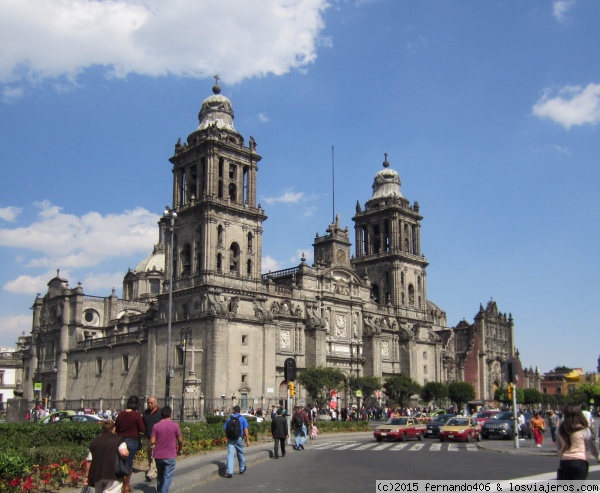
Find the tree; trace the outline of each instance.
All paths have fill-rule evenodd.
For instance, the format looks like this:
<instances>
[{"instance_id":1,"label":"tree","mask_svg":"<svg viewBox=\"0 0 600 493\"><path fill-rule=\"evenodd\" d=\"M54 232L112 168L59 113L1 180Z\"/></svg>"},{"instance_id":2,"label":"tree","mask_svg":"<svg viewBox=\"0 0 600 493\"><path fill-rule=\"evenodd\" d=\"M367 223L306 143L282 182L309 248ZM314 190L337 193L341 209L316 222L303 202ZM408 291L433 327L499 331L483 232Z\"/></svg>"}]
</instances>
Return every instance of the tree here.
<instances>
[{"instance_id":1,"label":"tree","mask_svg":"<svg viewBox=\"0 0 600 493\"><path fill-rule=\"evenodd\" d=\"M567 374L571 372L572 370L571 368L564 366L557 366L556 368L555 366L554 372L562 374Z\"/></svg>"},{"instance_id":2,"label":"tree","mask_svg":"<svg viewBox=\"0 0 600 493\"><path fill-rule=\"evenodd\" d=\"M383 385L385 394L387 395L389 399L394 401L401 407L408 407L409 402L412 395L421 393L421 387L418 383L408 376L404 375L400 375L398 376L392 376L386 378Z\"/></svg>"},{"instance_id":3,"label":"tree","mask_svg":"<svg viewBox=\"0 0 600 493\"><path fill-rule=\"evenodd\" d=\"M420 396L422 400L428 403L432 403L436 407L440 407L442 400L448 398L448 386L440 382L427 382L423 387Z\"/></svg>"},{"instance_id":4,"label":"tree","mask_svg":"<svg viewBox=\"0 0 600 493\"><path fill-rule=\"evenodd\" d=\"M369 402L376 391L382 388L382 382L379 377L371 376L364 376L362 377L350 377L348 380L348 384L351 391L355 392L356 390L360 390L362 393L364 406L367 407L372 403Z\"/></svg>"},{"instance_id":5,"label":"tree","mask_svg":"<svg viewBox=\"0 0 600 493\"><path fill-rule=\"evenodd\" d=\"M475 390L472 384L465 382L453 382L448 385L448 393L450 400L456 404L458 410L461 410L466 403L471 400L475 399Z\"/></svg>"},{"instance_id":6,"label":"tree","mask_svg":"<svg viewBox=\"0 0 600 493\"><path fill-rule=\"evenodd\" d=\"M497 388L494 394L494 400L512 405L513 400L508 398L508 390L505 388ZM524 390L517 387L517 403L524 403Z\"/></svg>"},{"instance_id":7,"label":"tree","mask_svg":"<svg viewBox=\"0 0 600 493\"><path fill-rule=\"evenodd\" d=\"M574 402L584 407L589 406L591 400L593 399L595 403L600 402L600 384L584 384L579 387L571 394L573 398Z\"/></svg>"},{"instance_id":8,"label":"tree","mask_svg":"<svg viewBox=\"0 0 600 493\"><path fill-rule=\"evenodd\" d=\"M536 389L531 388L527 388L522 390L524 395L523 403L527 405L541 404L543 401L543 395Z\"/></svg>"},{"instance_id":9,"label":"tree","mask_svg":"<svg viewBox=\"0 0 600 493\"><path fill-rule=\"evenodd\" d=\"M346 379L344 374L340 369L325 367L307 367L297 376L297 382L301 384L311 396L315 405L319 408L325 408L327 403L331 400L332 391L342 387Z\"/></svg>"}]
</instances>

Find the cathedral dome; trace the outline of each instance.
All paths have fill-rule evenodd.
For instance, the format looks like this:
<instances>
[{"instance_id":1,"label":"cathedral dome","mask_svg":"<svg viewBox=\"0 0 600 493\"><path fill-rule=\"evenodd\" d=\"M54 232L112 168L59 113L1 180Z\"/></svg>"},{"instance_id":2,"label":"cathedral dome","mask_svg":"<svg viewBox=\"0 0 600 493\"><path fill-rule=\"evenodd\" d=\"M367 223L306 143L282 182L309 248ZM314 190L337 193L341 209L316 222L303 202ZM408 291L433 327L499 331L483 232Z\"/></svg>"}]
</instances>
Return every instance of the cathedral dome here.
<instances>
[{"instance_id":1,"label":"cathedral dome","mask_svg":"<svg viewBox=\"0 0 600 493\"><path fill-rule=\"evenodd\" d=\"M375 175L373 185L372 184L373 192L372 199L390 197L402 197L400 176L397 172L389 167L390 164L387 160L387 154L385 154L386 158L383 164L384 168Z\"/></svg>"},{"instance_id":2,"label":"cathedral dome","mask_svg":"<svg viewBox=\"0 0 600 493\"><path fill-rule=\"evenodd\" d=\"M141 273L154 270L164 272L165 268L165 255L164 251L162 252L156 252L151 255L143 260L138 264L134 270L135 273Z\"/></svg>"},{"instance_id":3,"label":"cathedral dome","mask_svg":"<svg viewBox=\"0 0 600 493\"><path fill-rule=\"evenodd\" d=\"M199 119L199 125L198 130L202 130L214 124L219 128L226 128L235 131L233 123L234 115L230 100L224 96L220 94L221 89L217 82L213 88L213 95L203 101L198 117Z\"/></svg>"}]
</instances>

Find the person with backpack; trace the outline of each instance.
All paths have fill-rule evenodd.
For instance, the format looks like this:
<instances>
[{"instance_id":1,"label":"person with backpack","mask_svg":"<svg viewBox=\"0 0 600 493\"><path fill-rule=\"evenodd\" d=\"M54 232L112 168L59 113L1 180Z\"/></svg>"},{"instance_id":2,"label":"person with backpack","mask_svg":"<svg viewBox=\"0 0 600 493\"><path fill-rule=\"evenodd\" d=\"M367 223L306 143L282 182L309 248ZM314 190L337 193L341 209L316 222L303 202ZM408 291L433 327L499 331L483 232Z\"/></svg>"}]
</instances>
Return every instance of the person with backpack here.
<instances>
[{"instance_id":1,"label":"person with backpack","mask_svg":"<svg viewBox=\"0 0 600 493\"><path fill-rule=\"evenodd\" d=\"M309 428L310 422L306 413L300 406L297 406L295 411L292 417L292 423L294 427L295 446L295 450L304 450L304 444L306 441L307 431Z\"/></svg>"},{"instance_id":2,"label":"person with backpack","mask_svg":"<svg viewBox=\"0 0 600 493\"><path fill-rule=\"evenodd\" d=\"M226 474L225 477L230 478L232 477L234 461L234 454L237 454L240 474L244 474L247 468L246 467L244 455L244 446L250 446L249 435L249 426L248 422L244 416L240 415L240 407L237 405L233 407L233 414L225 421L224 428L227 439L227 446L228 450Z\"/></svg>"}]
</instances>

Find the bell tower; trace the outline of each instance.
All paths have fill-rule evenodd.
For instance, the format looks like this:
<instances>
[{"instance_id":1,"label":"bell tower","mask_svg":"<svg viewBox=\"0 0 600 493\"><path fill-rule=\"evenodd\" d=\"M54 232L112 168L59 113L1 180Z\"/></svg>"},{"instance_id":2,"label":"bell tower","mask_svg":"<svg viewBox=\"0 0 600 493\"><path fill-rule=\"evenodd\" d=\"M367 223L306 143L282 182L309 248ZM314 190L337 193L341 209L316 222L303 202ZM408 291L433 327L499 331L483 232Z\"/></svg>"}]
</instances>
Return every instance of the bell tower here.
<instances>
[{"instance_id":1,"label":"bell tower","mask_svg":"<svg viewBox=\"0 0 600 493\"><path fill-rule=\"evenodd\" d=\"M174 155L169 159L173 166L173 207L177 214L173 242L173 269L174 285L181 287L189 287L225 278L235 285L260 282L262 250L262 222L267 219L261 206L256 204L258 162L262 159L256 152L256 143L251 136L246 146L243 136L234 129L234 113L229 99L222 95L218 75L215 83L212 95L203 101L199 114L199 127L188 136L186 143L176 142ZM163 218L163 226L168 230L168 218Z\"/></svg>"},{"instance_id":2,"label":"bell tower","mask_svg":"<svg viewBox=\"0 0 600 493\"><path fill-rule=\"evenodd\" d=\"M352 263L357 271L366 275L370 281L371 299L381 305L390 305L401 308L408 312L426 310L426 268L428 263L421 252L420 235L420 222L423 218L419 213L419 206L417 202L412 205L402 196L400 176L389 164L386 153L383 169L376 174L373 183L373 195L365 204L364 211L357 201L356 214L353 218L355 225L355 240L356 256Z\"/></svg>"}]
</instances>

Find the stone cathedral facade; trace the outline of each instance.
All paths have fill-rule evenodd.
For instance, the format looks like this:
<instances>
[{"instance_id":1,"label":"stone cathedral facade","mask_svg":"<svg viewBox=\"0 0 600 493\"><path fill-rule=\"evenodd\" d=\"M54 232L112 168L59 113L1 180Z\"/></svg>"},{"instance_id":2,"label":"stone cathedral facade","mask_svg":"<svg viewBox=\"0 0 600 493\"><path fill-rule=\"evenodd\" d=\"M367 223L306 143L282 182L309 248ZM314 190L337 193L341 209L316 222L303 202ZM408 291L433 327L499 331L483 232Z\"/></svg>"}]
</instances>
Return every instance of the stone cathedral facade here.
<instances>
[{"instance_id":1,"label":"stone cathedral facade","mask_svg":"<svg viewBox=\"0 0 600 493\"><path fill-rule=\"evenodd\" d=\"M25 399L45 398L58 408L71 407L75 401L102 408L101 400L114 402L132 394L165 396L168 374L172 398L185 398L185 413L197 415L238 402L243 407L266 407L285 395L284 360L293 356L300 371L307 366L332 366L351 376L409 375L419 383L463 381L474 383L479 401L492 401L495 388L505 384L502 368L514 345L513 317L499 312L495 301L481 307L472 324L463 320L455 327L448 327L445 313L427 298L427 260L422 252L420 207L403 196L400 177L387 160L375 175L370 195L362 206L358 201L354 218L354 254L349 230L336 219L314 241L314 263L310 266L303 257L299 265L266 274L262 274L262 234L267 212L257 202L260 156L253 138L246 139L235 130L233 108L217 84L200 109L198 127L183 143L178 140L172 158L172 203L177 215L173 232L169 216L159 220L158 242L151 255L124 276L122 299L113 292L108 298L85 294L81 285L72 288L59 274L49 282L47 293L34 299L32 333L19 339L18 346L24 362L23 375ZM171 344L168 340L169 291L171 295ZM309 400L301 388L297 397Z\"/></svg>"}]
</instances>

